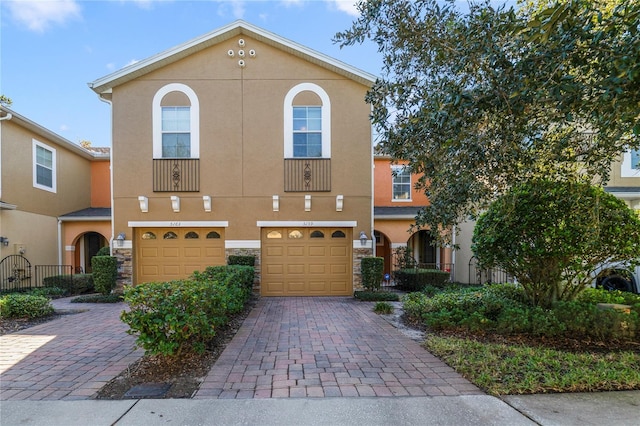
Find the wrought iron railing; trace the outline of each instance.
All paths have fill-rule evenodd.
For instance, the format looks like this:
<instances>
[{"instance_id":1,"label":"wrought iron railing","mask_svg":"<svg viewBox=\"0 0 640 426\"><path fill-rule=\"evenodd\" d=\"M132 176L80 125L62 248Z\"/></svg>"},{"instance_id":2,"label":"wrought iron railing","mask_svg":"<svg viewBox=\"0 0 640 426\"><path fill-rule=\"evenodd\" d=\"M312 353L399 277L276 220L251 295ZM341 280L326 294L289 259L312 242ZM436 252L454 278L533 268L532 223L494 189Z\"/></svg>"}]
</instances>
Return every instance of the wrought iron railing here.
<instances>
[{"instance_id":1,"label":"wrought iron railing","mask_svg":"<svg viewBox=\"0 0 640 426\"><path fill-rule=\"evenodd\" d=\"M468 283L473 284L480 285L496 283L514 283L514 278L505 271L498 268L482 268L477 265L477 260L474 256L469 262L469 274Z\"/></svg>"},{"instance_id":2,"label":"wrought iron railing","mask_svg":"<svg viewBox=\"0 0 640 426\"><path fill-rule=\"evenodd\" d=\"M200 164L199 159L191 159L178 158L174 159L153 159L153 192L198 192L200 183Z\"/></svg>"},{"instance_id":3,"label":"wrought iron railing","mask_svg":"<svg viewBox=\"0 0 640 426\"><path fill-rule=\"evenodd\" d=\"M45 286L46 282L45 279L51 277L58 277L62 278L67 277L71 277L73 274L73 267L70 265L36 265L34 269L35 269L35 281L34 286L38 287Z\"/></svg>"},{"instance_id":4,"label":"wrought iron railing","mask_svg":"<svg viewBox=\"0 0 640 426\"><path fill-rule=\"evenodd\" d=\"M284 192L326 192L331 191L331 159L285 159L284 167L285 171L284 178L285 187Z\"/></svg>"}]
</instances>

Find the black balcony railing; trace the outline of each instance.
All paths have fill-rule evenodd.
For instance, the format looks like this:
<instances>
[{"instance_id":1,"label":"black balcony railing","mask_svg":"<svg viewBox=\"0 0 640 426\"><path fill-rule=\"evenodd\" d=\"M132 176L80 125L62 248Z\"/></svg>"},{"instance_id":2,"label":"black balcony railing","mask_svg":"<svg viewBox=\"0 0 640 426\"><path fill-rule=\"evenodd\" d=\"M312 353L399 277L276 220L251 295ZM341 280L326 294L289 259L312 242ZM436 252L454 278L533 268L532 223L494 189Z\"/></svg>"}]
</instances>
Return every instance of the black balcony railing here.
<instances>
[{"instance_id":1,"label":"black balcony railing","mask_svg":"<svg viewBox=\"0 0 640 426\"><path fill-rule=\"evenodd\" d=\"M200 178L200 164L199 159L190 159L179 158L175 159L153 159L153 192L199 192Z\"/></svg>"}]
</instances>

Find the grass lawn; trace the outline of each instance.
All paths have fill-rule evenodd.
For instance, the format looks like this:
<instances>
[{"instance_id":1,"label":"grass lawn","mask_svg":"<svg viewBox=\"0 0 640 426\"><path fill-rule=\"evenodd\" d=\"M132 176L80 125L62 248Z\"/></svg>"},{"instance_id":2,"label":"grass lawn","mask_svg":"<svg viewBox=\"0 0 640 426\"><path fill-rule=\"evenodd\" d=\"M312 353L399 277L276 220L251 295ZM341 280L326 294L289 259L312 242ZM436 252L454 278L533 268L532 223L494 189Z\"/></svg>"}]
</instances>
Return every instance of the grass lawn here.
<instances>
[{"instance_id":1,"label":"grass lawn","mask_svg":"<svg viewBox=\"0 0 640 426\"><path fill-rule=\"evenodd\" d=\"M466 338L430 335L424 344L425 348L443 360L466 378L491 395L573 392L608 391L640 389L640 352L631 350L608 352L577 352L518 344L482 342Z\"/></svg>"}]
</instances>

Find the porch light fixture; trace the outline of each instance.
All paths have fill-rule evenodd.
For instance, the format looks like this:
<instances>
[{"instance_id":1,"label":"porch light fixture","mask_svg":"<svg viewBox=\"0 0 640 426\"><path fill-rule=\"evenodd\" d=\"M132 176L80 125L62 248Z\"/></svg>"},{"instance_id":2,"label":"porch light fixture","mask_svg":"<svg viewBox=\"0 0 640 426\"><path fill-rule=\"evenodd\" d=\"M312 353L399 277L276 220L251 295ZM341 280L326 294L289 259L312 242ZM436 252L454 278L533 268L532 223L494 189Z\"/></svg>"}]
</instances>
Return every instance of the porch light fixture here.
<instances>
[{"instance_id":1,"label":"porch light fixture","mask_svg":"<svg viewBox=\"0 0 640 426\"><path fill-rule=\"evenodd\" d=\"M122 232L117 235L116 240L118 246L121 247L123 246L125 239L125 234L126 233Z\"/></svg>"},{"instance_id":2,"label":"porch light fixture","mask_svg":"<svg viewBox=\"0 0 640 426\"><path fill-rule=\"evenodd\" d=\"M9 241L8 237L0 236L0 242L3 246L7 247L9 245Z\"/></svg>"},{"instance_id":3,"label":"porch light fixture","mask_svg":"<svg viewBox=\"0 0 640 426\"><path fill-rule=\"evenodd\" d=\"M171 202L172 208L174 212L179 212L180 210L180 198L177 196L171 196Z\"/></svg>"},{"instance_id":4,"label":"porch light fixture","mask_svg":"<svg viewBox=\"0 0 640 426\"><path fill-rule=\"evenodd\" d=\"M361 243L361 246L365 246L367 242L368 238L365 232L361 230L359 238Z\"/></svg>"},{"instance_id":5,"label":"porch light fixture","mask_svg":"<svg viewBox=\"0 0 640 426\"><path fill-rule=\"evenodd\" d=\"M141 212L145 213L148 212L148 198L145 196L139 196L138 199Z\"/></svg>"},{"instance_id":6,"label":"porch light fixture","mask_svg":"<svg viewBox=\"0 0 640 426\"><path fill-rule=\"evenodd\" d=\"M311 210L311 195L305 195L305 210L306 212L310 212Z\"/></svg>"},{"instance_id":7,"label":"porch light fixture","mask_svg":"<svg viewBox=\"0 0 640 426\"><path fill-rule=\"evenodd\" d=\"M205 212L211 212L212 208L212 204L211 197L209 196L203 196L203 203Z\"/></svg>"},{"instance_id":8,"label":"porch light fixture","mask_svg":"<svg viewBox=\"0 0 640 426\"><path fill-rule=\"evenodd\" d=\"M344 196L342 195L337 195L336 198L336 211L338 212L342 212L343 210Z\"/></svg>"},{"instance_id":9,"label":"porch light fixture","mask_svg":"<svg viewBox=\"0 0 640 426\"><path fill-rule=\"evenodd\" d=\"M279 210L279 196L277 195L273 195L272 198L272 209L274 212L278 212Z\"/></svg>"}]
</instances>

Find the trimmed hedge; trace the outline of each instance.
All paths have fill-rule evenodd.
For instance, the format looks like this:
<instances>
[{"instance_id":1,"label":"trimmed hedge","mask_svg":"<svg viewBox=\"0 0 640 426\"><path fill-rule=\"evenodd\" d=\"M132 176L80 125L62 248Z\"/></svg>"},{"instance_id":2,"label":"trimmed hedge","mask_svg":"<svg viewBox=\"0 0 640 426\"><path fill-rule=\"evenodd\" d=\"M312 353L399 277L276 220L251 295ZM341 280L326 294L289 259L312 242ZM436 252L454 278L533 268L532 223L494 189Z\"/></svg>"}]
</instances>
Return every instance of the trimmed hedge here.
<instances>
[{"instance_id":1,"label":"trimmed hedge","mask_svg":"<svg viewBox=\"0 0 640 426\"><path fill-rule=\"evenodd\" d=\"M203 272L196 272L190 279L177 281L147 283L132 287L125 287L124 301L129 304L130 310L122 313L120 318L130 326L129 334L137 335L137 345L143 348L147 354L161 354L167 356L176 356L184 352L203 352L207 344L216 334L217 328L227 323L231 315L240 312L244 307L251 294L254 272L252 267L235 265L210 267Z\"/></svg>"},{"instance_id":2,"label":"trimmed hedge","mask_svg":"<svg viewBox=\"0 0 640 426\"><path fill-rule=\"evenodd\" d=\"M411 268L404 269L400 269L394 272L394 276L399 287L404 290L409 291L418 291L427 286L432 286L441 288L450 280L450 273L448 272L435 269Z\"/></svg>"},{"instance_id":3,"label":"trimmed hedge","mask_svg":"<svg viewBox=\"0 0 640 426\"><path fill-rule=\"evenodd\" d=\"M0 317L5 318L36 318L46 316L52 314L54 311L49 299L43 296L16 293L12 293L0 297Z\"/></svg>"},{"instance_id":4,"label":"trimmed hedge","mask_svg":"<svg viewBox=\"0 0 640 426\"><path fill-rule=\"evenodd\" d=\"M252 255L229 255L227 262L228 265L241 265L254 267L255 263L256 257Z\"/></svg>"},{"instance_id":5,"label":"trimmed hedge","mask_svg":"<svg viewBox=\"0 0 640 426\"><path fill-rule=\"evenodd\" d=\"M115 288L117 277L117 258L110 256L94 256L91 260L94 285L96 291L107 296Z\"/></svg>"},{"instance_id":6,"label":"trimmed hedge","mask_svg":"<svg viewBox=\"0 0 640 426\"><path fill-rule=\"evenodd\" d=\"M367 290L372 291L376 291L380 289L383 277L384 263L384 259L381 257L365 257L361 259L361 270L363 287Z\"/></svg>"},{"instance_id":7,"label":"trimmed hedge","mask_svg":"<svg viewBox=\"0 0 640 426\"><path fill-rule=\"evenodd\" d=\"M359 300L364 301L400 301L400 296L396 293L381 291L372 292L370 291L354 291L354 297Z\"/></svg>"},{"instance_id":8,"label":"trimmed hedge","mask_svg":"<svg viewBox=\"0 0 640 426\"><path fill-rule=\"evenodd\" d=\"M73 275L59 275L47 277L43 279L43 283L44 287L57 287L65 290L70 294L74 295L93 291L94 287L93 274L75 274Z\"/></svg>"}]
</instances>

